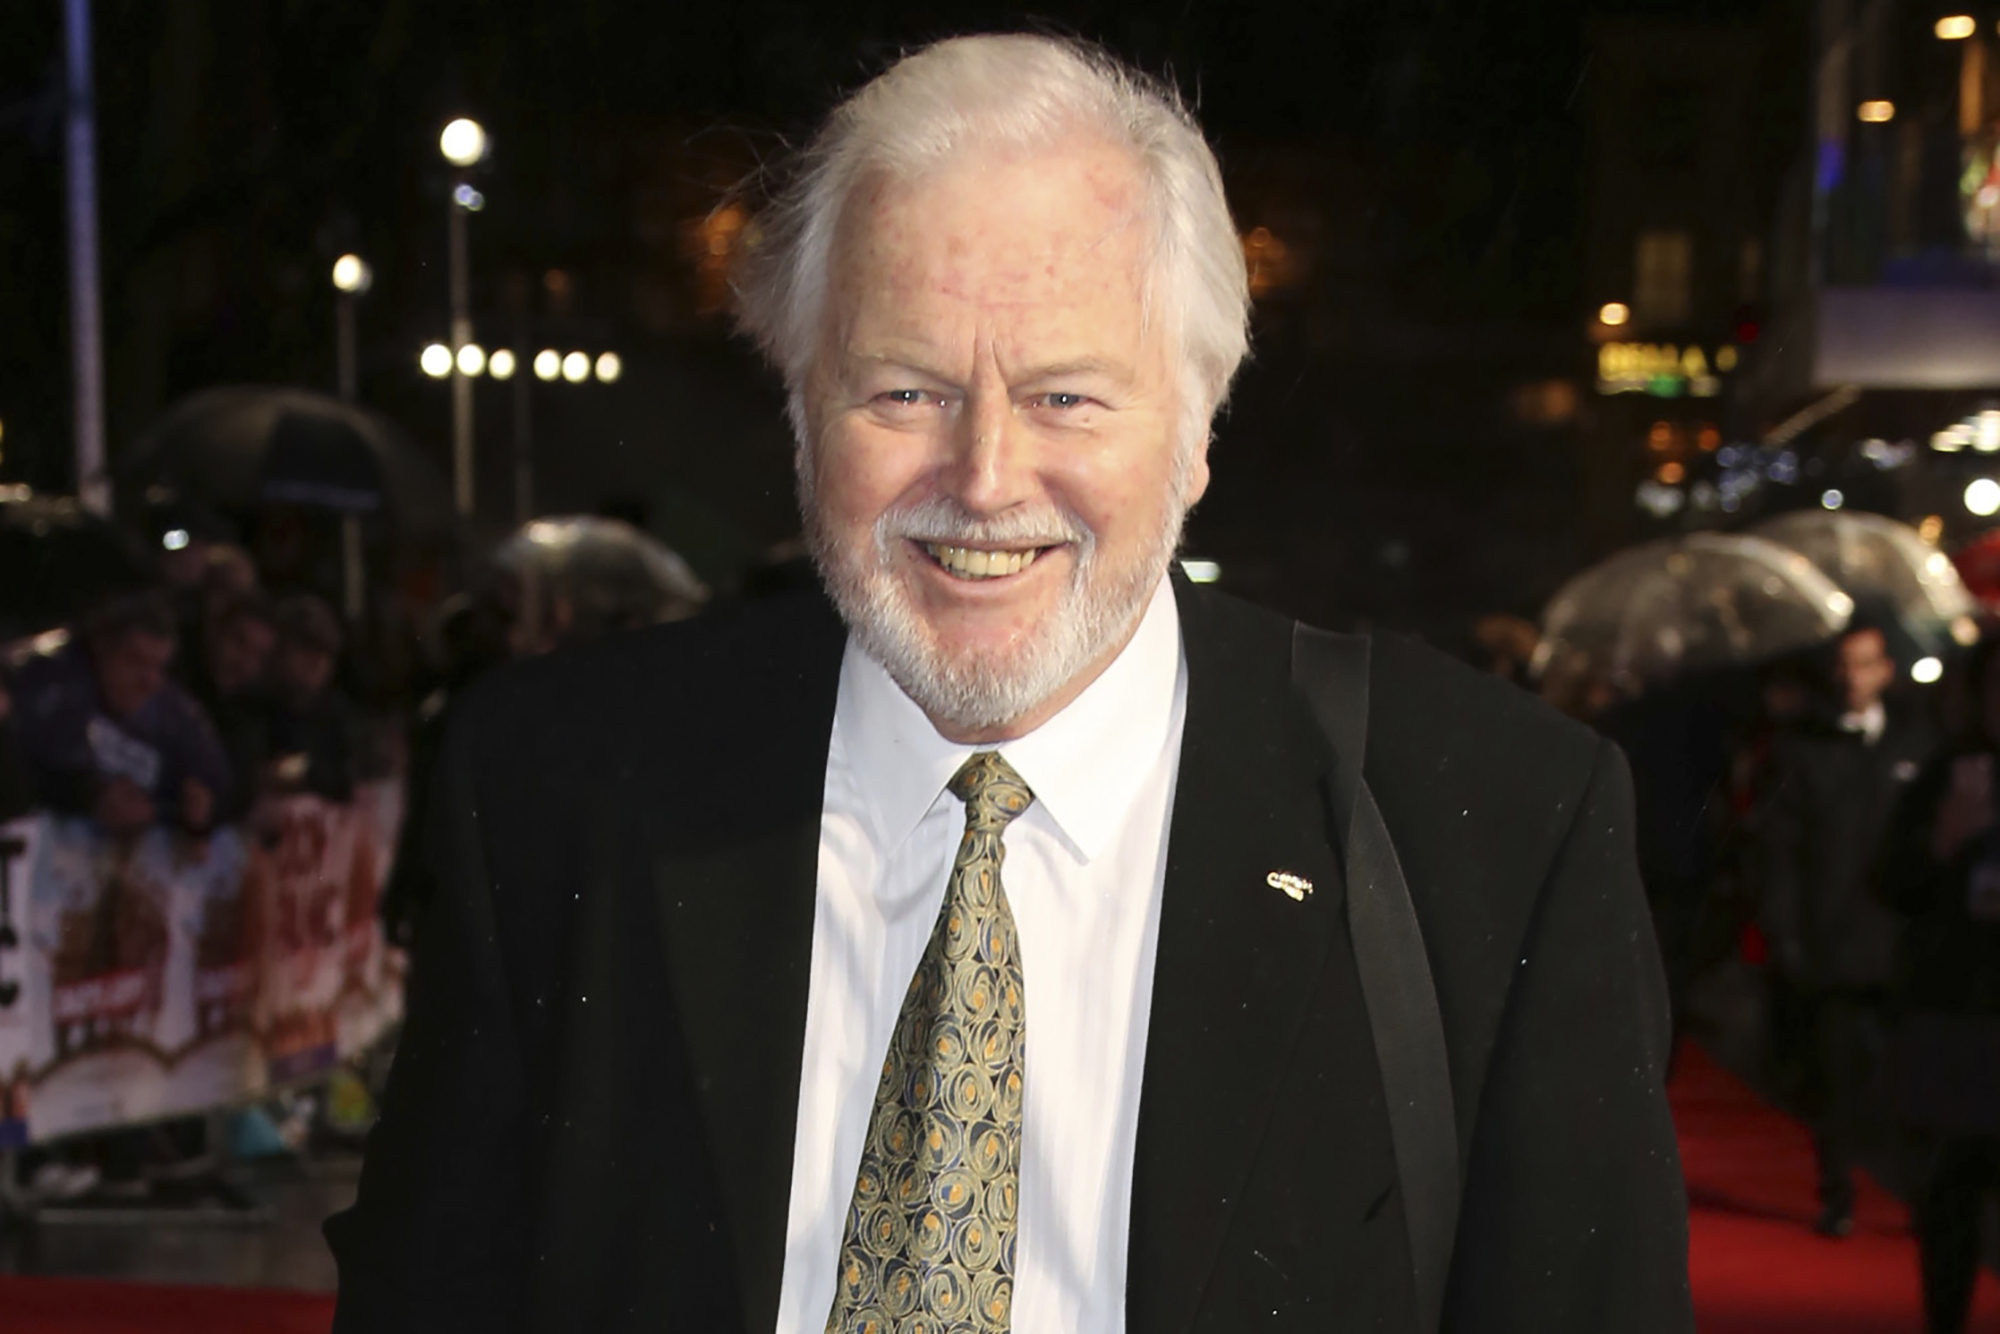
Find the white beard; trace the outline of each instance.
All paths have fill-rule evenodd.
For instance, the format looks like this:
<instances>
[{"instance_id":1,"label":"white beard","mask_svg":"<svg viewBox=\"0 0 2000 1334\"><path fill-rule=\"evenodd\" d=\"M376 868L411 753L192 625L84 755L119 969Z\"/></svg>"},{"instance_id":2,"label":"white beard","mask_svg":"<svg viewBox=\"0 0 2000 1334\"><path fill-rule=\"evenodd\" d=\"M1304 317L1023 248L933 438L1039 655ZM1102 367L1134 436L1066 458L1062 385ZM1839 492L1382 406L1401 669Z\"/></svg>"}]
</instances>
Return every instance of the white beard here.
<instances>
[{"instance_id":1,"label":"white beard","mask_svg":"<svg viewBox=\"0 0 2000 1334\"><path fill-rule=\"evenodd\" d=\"M801 496L807 543L834 602L862 650L875 659L937 726L965 732L986 731L1024 717L1048 701L1134 629L1179 544L1186 513L1185 464L1178 468L1151 541L1129 562L1115 568L1105 564L1094 533L1073 514L1050 507L981 521L943 497L881 515L867 550L844 549L827 530L812 499L808 461L801 460ZM999 652L952 652L938 641L895 572L895 556L909 539L1013 547L1071 542L1076 562L1055 611Z\"/></svg>"}]
</instances>

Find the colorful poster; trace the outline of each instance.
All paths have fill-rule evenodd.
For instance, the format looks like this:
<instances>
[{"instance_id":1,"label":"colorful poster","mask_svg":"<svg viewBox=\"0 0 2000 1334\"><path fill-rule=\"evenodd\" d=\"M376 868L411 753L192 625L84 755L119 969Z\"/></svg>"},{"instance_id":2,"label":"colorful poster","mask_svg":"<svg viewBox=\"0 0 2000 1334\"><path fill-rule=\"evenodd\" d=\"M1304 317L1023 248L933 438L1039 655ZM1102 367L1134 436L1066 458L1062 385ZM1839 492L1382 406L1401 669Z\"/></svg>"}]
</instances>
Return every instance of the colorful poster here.
<instances>
[{"instance_id":1,"label":"colorful poster","mask_svg":"<svg viewBox=\"0 0 2000 1334\"><path fill-rule=\"evenodd\" d=\"M243 824L198 840L157 828L134 840L108 840L90 821L42 815L0 827L0 1147L230 1104L277 1085L317 1076L376 1040L400 1015L402 961L381 937L375 910L386 867L400 801L395 788L370 785L345 806L302 795L263 802Z\"/></svg>"}]
</instances>

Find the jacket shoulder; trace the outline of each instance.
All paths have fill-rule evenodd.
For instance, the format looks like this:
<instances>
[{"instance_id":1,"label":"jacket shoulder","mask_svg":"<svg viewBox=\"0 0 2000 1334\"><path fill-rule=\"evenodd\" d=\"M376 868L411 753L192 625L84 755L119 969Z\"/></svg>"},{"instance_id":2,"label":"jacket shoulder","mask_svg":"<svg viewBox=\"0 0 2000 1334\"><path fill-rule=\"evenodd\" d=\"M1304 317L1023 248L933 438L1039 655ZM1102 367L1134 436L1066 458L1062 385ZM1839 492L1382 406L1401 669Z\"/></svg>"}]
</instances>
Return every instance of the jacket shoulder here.
<instances>
[{"instance_id":1,"label":"jacket shoulder","mask_svg":"<svg viewBox=\"0 0 2000 1334\"><path fill-rule=\"evenodd\" d=\"M1370 689L1372 693L1371 752L1379 743L1390 756L1412 748L1421 756L1489 768L1498 775L1545 774L1556 781L1590 770L1602 739L1597 732L1515 684L1481 671L1432 648L1396 635L1375 634Z\"/></svg>"},{"instance_id":2,"label":"jacket shoulder","mask_svg":"<svg viewBox=\"0 0 2000 1334\"><path fill-rule=\"evenodd\" d=\"M495 668L471 686L457 711L478 728L554 724L566 731L601 719L629 725L641 718L693 720L713 711L705 706L804 684L828 653L837 660L841 630L829 607L817 598L800 595L718 611L682 621L616 634L595 644L516 661Z\"/></svg>"},{"instance_id":3,"label":"jacket shoulder","mask_svg":"<svg viewBox=\"0 0 2000 1334\"><path fill-rule=\"evenodd\" d=\"M810 738L822 711L829 720L845 631L824 599L801 594L714 612L692 619L613 636L596 644L501 666L475 683L449 715L446 747L460 752L482 778L505 777L511 785L570 798L644 778L677 791L701 788L689 776L699 768L712 791L737 780L783 785L798 766L777 766L760 776L752 771L759 753L792 738Z\"/></svg>"},{"instance_id":4,"label":"jacket shoulder","mask_svg":"<svg viewBox=\"0 0 2000 1334\"><path fill-rule=\"evenodd\" d=\"M1494 784L1517 785L1524 775L1549 774L1559 787L1588 773L1600 742L1598 734L1518 686L1477 670L1444 653L1403 636L1378 632L1371 634L1370 707L1367 770L1372 783L1398 778L1404 768L1427 772L1432 778L1454 772L1469 779L1479 774ZM1181 603L1184 634L1202 637L1201 654L1229 662L1232 676L1248 677L1263 691L1290 680L1293 619L1213 590L1185 588Z\"/></svg>"}]
</instances>

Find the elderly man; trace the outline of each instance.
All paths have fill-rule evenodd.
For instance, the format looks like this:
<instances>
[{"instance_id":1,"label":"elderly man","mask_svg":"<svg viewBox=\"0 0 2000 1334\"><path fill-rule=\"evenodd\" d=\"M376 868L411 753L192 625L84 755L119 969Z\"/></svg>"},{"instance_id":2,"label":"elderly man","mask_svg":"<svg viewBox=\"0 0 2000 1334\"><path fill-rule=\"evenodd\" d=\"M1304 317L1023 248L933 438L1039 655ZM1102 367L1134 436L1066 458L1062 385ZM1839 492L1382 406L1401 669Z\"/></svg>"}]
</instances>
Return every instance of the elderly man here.
<instances>
[{"instance_id":1,"label":"elderly man","mask_svg":"<svg viewBox=\"0 0 2000 1334\"><path fill-rule=\"evenodd\" d=\"M468 703L443 760L432 857L440 878L397 1065L354 1208L327 1225L342 1271L338 1329L1150 1331L1172 1329L1413 1329L1428 1324L1389 1108L1360 980L1328 798L1328 740L1291 675L1293 625L1170 576L1183 516L1208 485L1208 425L1247 346L1245 269L1212 154L1173 96L1094 52L1036 36L954 39L905 58L837 109L761 227L740 286L743 317L787 381L807 535L828 594L639 634L500 672ZM1617 752L1510 688L1407 645L1376 645L1366 778L1407 873L1436 984L1409 994L1441 1012L1465 1170L1444 1324L1457 1330L1686 1330L1684 1207L1661 1083L1665 1002L1628 834L1629 783Z\"/></svg>"}]
</instances>

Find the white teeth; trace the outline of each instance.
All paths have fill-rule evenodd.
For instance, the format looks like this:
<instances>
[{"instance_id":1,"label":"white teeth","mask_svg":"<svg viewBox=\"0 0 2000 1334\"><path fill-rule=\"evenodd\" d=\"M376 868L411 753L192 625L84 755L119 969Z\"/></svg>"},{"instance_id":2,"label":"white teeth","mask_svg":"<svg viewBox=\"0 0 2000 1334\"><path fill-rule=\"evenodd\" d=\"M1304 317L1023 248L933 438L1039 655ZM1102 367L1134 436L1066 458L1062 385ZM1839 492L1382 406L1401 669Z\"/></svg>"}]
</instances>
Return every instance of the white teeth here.
<instances>
[{"instance_id":1,"label":"white teeth","mask_svg":"<svg viewBox=\"0 0 2000 1334\"><path fill-rule=\"evenodd\" d=\"M967 579L995 578L1017 573L1033 563L1040 551L1034 548L1009 552L974 549L926 542L925 548L942 566L954 574Z\"/></svg>"}]
</instances>

